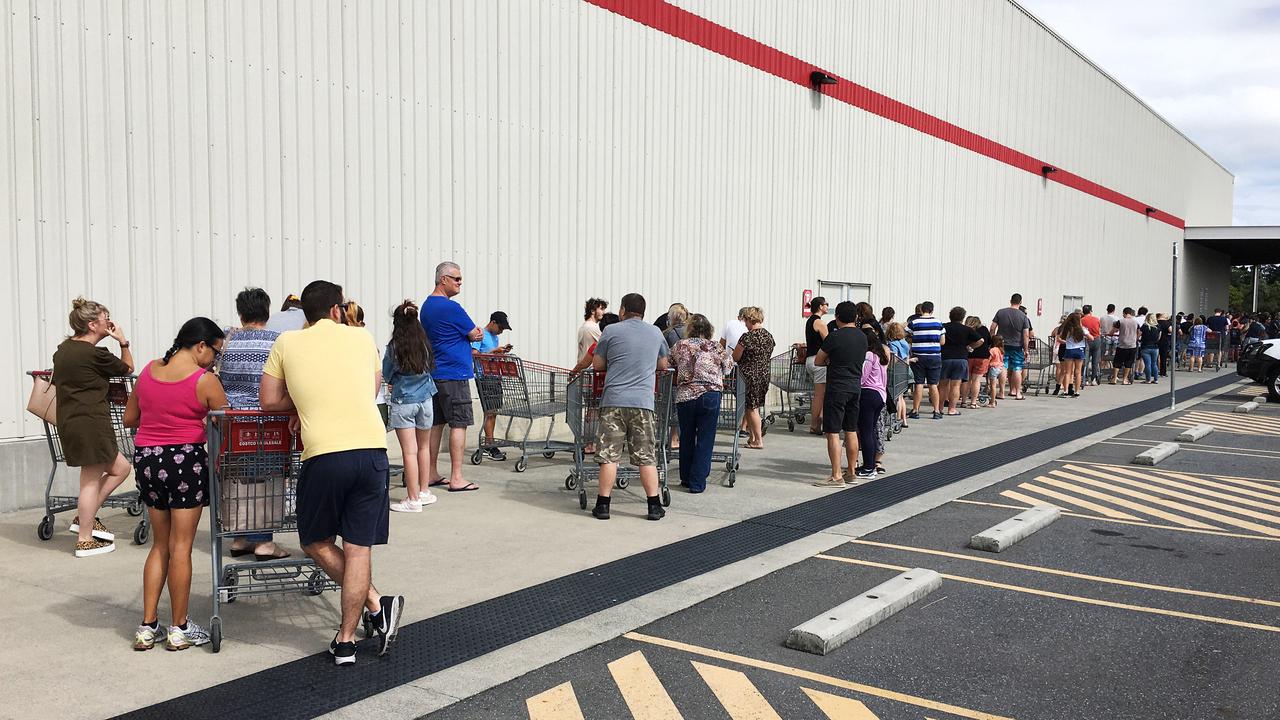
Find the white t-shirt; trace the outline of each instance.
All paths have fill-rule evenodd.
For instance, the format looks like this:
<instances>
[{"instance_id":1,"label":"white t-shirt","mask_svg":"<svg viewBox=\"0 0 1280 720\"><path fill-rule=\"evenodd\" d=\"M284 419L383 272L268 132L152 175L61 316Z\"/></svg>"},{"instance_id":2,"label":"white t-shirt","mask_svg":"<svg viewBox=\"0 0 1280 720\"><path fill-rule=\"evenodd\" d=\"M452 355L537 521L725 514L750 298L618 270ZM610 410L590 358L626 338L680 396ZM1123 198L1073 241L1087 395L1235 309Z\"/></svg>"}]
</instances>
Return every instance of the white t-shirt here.
<instances>
[{"instance_id":1,"label":"white t-shirt","mask_svg":"<svg viewBox=\"0 0 1280 720\"><path fill-rule=\"evenodd\" d=\"M747 327L743 321L735 318L727 322L721 332L721 337L725 340L727 349L731 350L735 348L741 336L747 332Z\"/></svg>"},{"instance_id":2,"label":"white t-shirt","mask_svg":"<svg viewBox=\"0 0 1280 720\"><path fill-rule=\"evenodd\" d=\"M601 333L598 322L590 319L585 321L579 329L577 336L577 354L574 358L575 362L583 357L592 344L599 340Z\"/></svg>"}]
</instances>

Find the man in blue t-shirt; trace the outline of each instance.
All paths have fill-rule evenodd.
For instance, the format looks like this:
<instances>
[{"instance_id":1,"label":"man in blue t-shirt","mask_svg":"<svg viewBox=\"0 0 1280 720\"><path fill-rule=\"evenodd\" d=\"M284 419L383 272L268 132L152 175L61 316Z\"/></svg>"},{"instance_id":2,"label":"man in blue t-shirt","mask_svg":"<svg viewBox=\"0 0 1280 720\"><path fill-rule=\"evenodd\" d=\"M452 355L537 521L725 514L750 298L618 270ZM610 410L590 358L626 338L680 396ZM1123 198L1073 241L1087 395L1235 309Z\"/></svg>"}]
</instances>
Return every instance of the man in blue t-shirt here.
<instances>
[{"instance_id":1,"label":"man in blue t-shirt","mask_svg":"<svg viewBox=\"0 0 1280 720\"><path fill-rule=\"evenodd\" d=\"M451 299L461 291L462 277L460 267L454 262L442 262L435 268L435 289L422 304L420 314L431 348L435 365L432 374L437 390L433 398L434 424L430 433L428 479L428 487L448 483L447 491L454 492L479 489L477 485L464 480L462 470L467 428L474 423L469 381L473 378L471 342L483 340L483 332L470 318L460 304ZM450 428L449 442L451 471L448 480L442 478L437 469L439 447L445 424Z\"/></svg>"},{"instance_id":2,"label":"man in blue t-shirt","mask_svg":"<svg viewBox=\"0 0 1280 720\"><path fill-rule=\"evenodd\" d=\"M493 460L506 460L506 455L493 443L498 409L502 407L503 401L502 377L485 377L482 370L476 377L477 388L481 396L482 406L485 410L485 417L483 425L484 436L481 441L481 453ZM478 341L471 343L473 355L484 354L507 354L514 348L511 344L503 345L500 336L502 332L511 329L507 314L501 310L491 314L489 323L483 328L483 337Z\"/></svg>"},{"instance_id":3,"label":"man in blue t-shirt","mask_svg":"<svg viewBox=\"0 0 1280 720\"><path fill-rule=\"evenodd\" d=\"M1226 359L1225 349L1230 347L1229 329L1230 325L1230 318L1226 316L1220 308L1215 308L1213 316L1207 319L1206 324L1209 330L1217 334L1217 338L1206 345L1205 359L1207 363L1212 364L1216 367L1221 365Z\"/></svg>"},{"instance_id":4,"label":"man in blue t-shirt","mask_svg":"<svg viewBox=\"0 0 1280 720\"><path fill-rule=\"evenodd\" d=\"M910 342L913 361L911 365L915 381L912 409L907 416L912 419L918 419L924 389L927 385L930 403L933 409L933 419L938 419L942 417L938 388L942 367L941 348L945 335L943 325L933 314L934 306L930 300L920 303L921 315L910 320L907 325L906 332Z\"/></svg>"}]
</instances>

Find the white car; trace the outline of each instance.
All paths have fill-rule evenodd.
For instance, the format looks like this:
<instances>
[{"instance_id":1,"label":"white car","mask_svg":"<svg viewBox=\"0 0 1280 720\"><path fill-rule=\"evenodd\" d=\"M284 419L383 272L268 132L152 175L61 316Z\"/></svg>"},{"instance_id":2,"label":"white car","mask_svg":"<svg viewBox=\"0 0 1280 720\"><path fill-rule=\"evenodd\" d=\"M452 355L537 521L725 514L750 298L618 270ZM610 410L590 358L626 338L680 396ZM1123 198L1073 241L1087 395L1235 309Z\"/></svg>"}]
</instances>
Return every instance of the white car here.
<instances>
[{"instance_id":1,"label":"white car","mask_svg":"<svg viewBox=\"0 0 1280 720\"><path fill-rule=\"evenodd\" d=\"M1280 339L1268 339L1245 347L1241 352L1237 365L1237 374L1250 378L1267 386L1269 400L1280 404Z\"/></svg>"}]
</instances>

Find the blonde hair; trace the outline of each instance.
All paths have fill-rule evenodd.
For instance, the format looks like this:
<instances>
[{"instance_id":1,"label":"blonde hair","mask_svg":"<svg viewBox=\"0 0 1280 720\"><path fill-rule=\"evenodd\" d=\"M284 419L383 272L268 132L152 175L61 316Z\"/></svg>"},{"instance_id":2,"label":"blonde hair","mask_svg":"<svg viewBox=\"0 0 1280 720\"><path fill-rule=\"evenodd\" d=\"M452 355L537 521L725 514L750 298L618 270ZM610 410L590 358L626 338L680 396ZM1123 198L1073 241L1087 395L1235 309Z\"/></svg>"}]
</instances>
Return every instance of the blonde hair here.
<instances>
[{"instance_id":1,"label":"blonde hair","mask_svg":"<svg viewBox=\"0 0 1280 720\"><path fill-rule=\"evenodd\" d=\"M1145 322L1147 326L1155 327L1158 326L1156 313L1148 313L1145 317Z\"/></svg>"},{"instance_id":2,"label":"blonde hair","mask_svg":"<svg viewBox=\"0 0 1280 720\"><path fill-rule=\"evenodd\" d=\"M905 330L903 324L895 321L888 324L887 333L889 339L896 340L905 338Z\"/></svg>"},{"instance_id":3,"label":"blonde hair","mask_svg":"<svg viewBox=\"0 0 1280 720\"><path fill-rule=\"evenodd\" d=\"M89 324L97 320L102 313L110 314L108 308L104 305L78 296L72 303L72 309L69 315L69 324L75 336L85 335L90 332Z\"/></svg>"},{"instance_id":4,"label":"blonde hair","mask_svg":"<svg viewBox=\"0 0 1280 720\"><path fill-rule=\"evenodd\" d=\"M976 316L969 316L965 319L964 323L968 328L974 329L979 328L982 324L980 318Z\"/></svg>"},{"instance_id":5,"label":"blonde hair","mask_svg":"<svg viewBox=\"0 0 1280 720\"><path fill-rule=\"evenodd\" d=\"M764 314L761 308L754 306L749 306L742 309L741 316L744 322L749 322L757 324L763 323L764 319Z\"/></svg>"},{"instance_id":6,"label":"blonde hair","mask_svg":"<svg viewBox=\"0 0 1280 720\"><path fill-rule=\"evenodd\" d=\"M690 314L685 306L681 303L676 303L671 305L667 314L669 326L679 325L685 323L688 319Z\"/></svg>"}]
</instances>

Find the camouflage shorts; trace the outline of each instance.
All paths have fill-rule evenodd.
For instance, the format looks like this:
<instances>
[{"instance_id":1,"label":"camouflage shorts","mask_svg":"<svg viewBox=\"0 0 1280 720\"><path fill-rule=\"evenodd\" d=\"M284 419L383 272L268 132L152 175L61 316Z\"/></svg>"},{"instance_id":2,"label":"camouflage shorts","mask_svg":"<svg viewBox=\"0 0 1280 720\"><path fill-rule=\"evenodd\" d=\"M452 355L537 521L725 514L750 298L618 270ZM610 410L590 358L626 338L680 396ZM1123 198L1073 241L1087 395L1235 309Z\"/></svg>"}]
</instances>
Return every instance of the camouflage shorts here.
<instances>
[{"instance_id":1,"label":"camouflage shorts","mask_svg":"<svg viewBox=\"0 0 1280 720\"><path fill-rule=\"evenodd\" d=\"M596 462L603 464L620 462L624 451L629 452L631 464L638 467L656 466L655 443L655 416L654 411L636 408L605 407L600 410L600 435L595 456Z\"/></svg>"}]
</instances>

